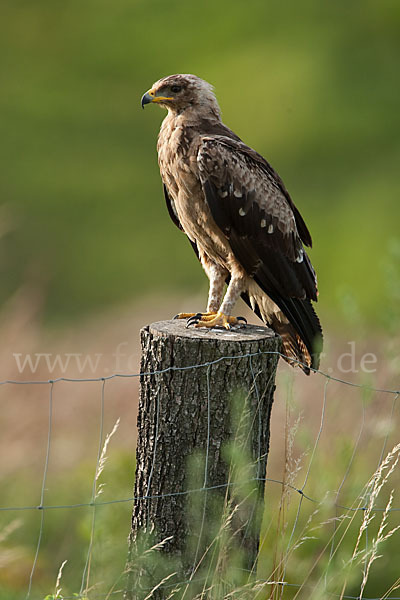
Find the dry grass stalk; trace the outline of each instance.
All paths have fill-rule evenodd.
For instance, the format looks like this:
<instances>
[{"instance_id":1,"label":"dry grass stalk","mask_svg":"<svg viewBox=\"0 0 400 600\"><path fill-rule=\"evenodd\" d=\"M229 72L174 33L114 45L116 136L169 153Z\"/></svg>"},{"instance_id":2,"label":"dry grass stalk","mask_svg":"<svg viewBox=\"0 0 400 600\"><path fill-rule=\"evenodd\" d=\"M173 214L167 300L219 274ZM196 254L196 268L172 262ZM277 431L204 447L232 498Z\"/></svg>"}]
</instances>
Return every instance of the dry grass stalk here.
<instances>
[{"instance_id":1,"label":"dry grass stalk","mask_svg":"<svg viewBox=\"0 0 400 600\"><path fill-rule=\"evenodd\" d=\"M62 590L61 585L61 580L64 567L68 560L64 560L59 569L56 581L54 596L54 600L56 600L60 598L62 598L61 593Z\"/></svg>"}]
</instances>

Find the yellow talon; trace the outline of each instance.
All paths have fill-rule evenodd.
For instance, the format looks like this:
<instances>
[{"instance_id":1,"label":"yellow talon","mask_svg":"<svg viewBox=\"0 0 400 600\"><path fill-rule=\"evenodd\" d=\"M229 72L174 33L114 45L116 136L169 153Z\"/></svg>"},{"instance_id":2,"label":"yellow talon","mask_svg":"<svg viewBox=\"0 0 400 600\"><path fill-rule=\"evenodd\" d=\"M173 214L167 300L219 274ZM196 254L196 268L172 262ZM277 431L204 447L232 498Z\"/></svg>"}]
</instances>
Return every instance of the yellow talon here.
<instances>
[{"instance_id":1,"label":"yellow talon","mask_svg":"<svg viewBox=\"0 0 400 600\"><path fill-rule=\"evenodd\" d=\"M207 328L221 327L228 330L234 325L238 325L239 321L236 317L229 316L219 312L212 315L206 315L202 316L194 326L196 328L206 327Z\"/></svg>"},{"instance_id":2,"label":"yellow talon","mask_svg":"<svg viewBox=\"0 0 400 600\"><path fill-rule=\"evenodd\" d=\"M190 318L196 315L198 313L179 313L173 317L175 318L173 319L185 319Z\"/></svg>"},{"instance_id":3,"label":"yellow talon","mask_svg":"<svg viewBox=\"0 0 400 600\"><path fill-rule=\"evenodd\" d=\"M176 319L188 319L194 317L198 315L202 318L204 317L208 318L212 318L218 313L214 312L210 312L202 313L196 312L198 313L179 313L173 318Z\"/></svg>"},{"instance_id":4,"label":"yellow talon","mask_svg":"<svg viewBox=\"0 0 400 600\"><path fill-rule=\"evenodd\" d=\"M200 319L202 321L210 321L216 318L216 317L218 313L216 312L212 312L210 313L202 313Z\"/></svg>"}]
</instances>

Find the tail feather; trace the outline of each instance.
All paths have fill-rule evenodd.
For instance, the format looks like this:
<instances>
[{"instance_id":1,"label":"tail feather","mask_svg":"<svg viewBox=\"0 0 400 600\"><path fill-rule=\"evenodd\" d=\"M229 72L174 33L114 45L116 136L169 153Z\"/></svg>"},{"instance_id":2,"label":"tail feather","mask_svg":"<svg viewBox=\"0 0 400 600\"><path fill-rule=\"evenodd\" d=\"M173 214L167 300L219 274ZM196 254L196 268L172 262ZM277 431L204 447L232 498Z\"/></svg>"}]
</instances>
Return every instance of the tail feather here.
<instances>
[{"instance_id":1,"label":"tail feather","mask_svg":"<svg viewBox=\"0 0 400 600\"><path fill-rule=\"evenodd\" d=\"M279 299L280 312L267 312L259 296L252 295L252 302L247 292L242 294L242 298L263 322L267 324L282 337L284 359L293 366L298 365L308 376L311 369L318 369L322 344L322 329L318 318L313 308L310 300L293 298Z\"/></svg>"},{"instance_id":2,"label":"tail feather","mask_svg":"<svg viewBox=\"0 0 400 600\"><path fill-rule=\"evenodd\" d=\"M273 316L270 323L272 329L278 333L282 339L284 359L292 366L298 366L303 370L306 375L310 375L310 368L317 368L315 361L306 346L301 338L290 323L281 322L277 317Z\"/></svg>"},{"instance_id":3,"label":"tail feather","mask_svg":"<svg viewBox=\"0 0 400 600\"><path fill-rule=\"evenodd\" d=\"M285 327L280 335L283 335L298 338L307 351L310 361L309 367L315 369L319 369L320 355L322 347L322 329L317 315L309 299L300 299L292 298L281 301L280 307L289 322L281 324ZM273 327L275 323L274 315L273 314L271 325Z\"/></svg>"}]
</instances>

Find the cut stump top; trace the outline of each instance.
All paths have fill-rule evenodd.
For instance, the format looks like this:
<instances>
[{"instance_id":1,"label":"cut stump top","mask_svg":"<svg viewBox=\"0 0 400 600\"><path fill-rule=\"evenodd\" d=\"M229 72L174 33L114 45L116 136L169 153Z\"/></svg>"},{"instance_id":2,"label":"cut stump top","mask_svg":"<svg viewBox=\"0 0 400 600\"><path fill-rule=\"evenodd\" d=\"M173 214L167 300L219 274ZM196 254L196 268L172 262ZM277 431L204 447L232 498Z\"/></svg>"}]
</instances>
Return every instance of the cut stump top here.
<instances>
[{"instance_id":1,"label":"cut stump top","mask_svg":"<svg viewBox=\"0 0 400 600\"><path fill-rule=\"evenodd\" d=\"M172 319L153 323L148 326L150 332L153 336L190 338L193 340L208 340L228 342L255 342L276 337L275 332L269 328L259 325L254 325L248 324L238 329L227 330L214 328L214 329L186 327L187 321L183 319Z\"/></svg>"}]
</instances>

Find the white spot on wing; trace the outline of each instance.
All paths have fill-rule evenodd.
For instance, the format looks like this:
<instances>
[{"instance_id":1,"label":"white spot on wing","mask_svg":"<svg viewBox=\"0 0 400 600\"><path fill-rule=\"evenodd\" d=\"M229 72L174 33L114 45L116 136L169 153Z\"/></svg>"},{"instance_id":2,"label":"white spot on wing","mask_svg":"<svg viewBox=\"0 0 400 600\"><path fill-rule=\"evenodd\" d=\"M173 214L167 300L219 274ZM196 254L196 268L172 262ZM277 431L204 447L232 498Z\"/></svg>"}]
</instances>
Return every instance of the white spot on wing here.
<instances>
[{"instance_id":1,"label":"white spot on wing","mask_svg":"<svg viewBox=\"0 0 400 600\"><path fill-rule=\"evenodd\" d=\"M297 255L296 262L300 263L303 262L304 254L303 250L301 249L298 256Z\"/></svg>"},{"instance_id":2,"label":"white spot on wing","mask_svg":"<svg viewBox=\"0 0 400 600\"><path fill-rule=\"evenodd\" d=\"M242 197L242 193L238 190L235 189L234 192L234 196L238 198L241 198Z\"/></svg>"},{"instance_id":3,"label":"white spot on wing","mask_svg":"<svg viewBox=\"0 0 400 600\"><path fill-rule=\"evenodd\" d=\"M264 219L262 219L260 223L261 227L261 228L265 228L266 226L266 220Z\"/></svg>"},{"instance_id":4,"label":"white spot on wing","mask_svg":"<svg viewBox=\"0 0 400 600\"><path fill-rule=\"evenodd\" d=\"M219 193L220 197L224 198L227 197L228 193L227 191L219 191Z\"/></svg>"},{"instance_id":5,"label":"white spot on wing","mask_svg":"<svg viewBox=\"0 0 400 600\"><path fill-rule=\"evenodd\" d=\"M273 233L274 229L273 225L271 223L268 228L268 232L269 234Z\"/></svg>"},{"instance_id":6,"label":"white spot on wing","mask_svg":"<svg viewBox=\"0 0 400 600\"><path fill-rule=\"evenodd\" d=\"M246 213L243 208L240 208L239 211L239 215L241 216L245 216Z\"/></svg>"}]
</instances>

